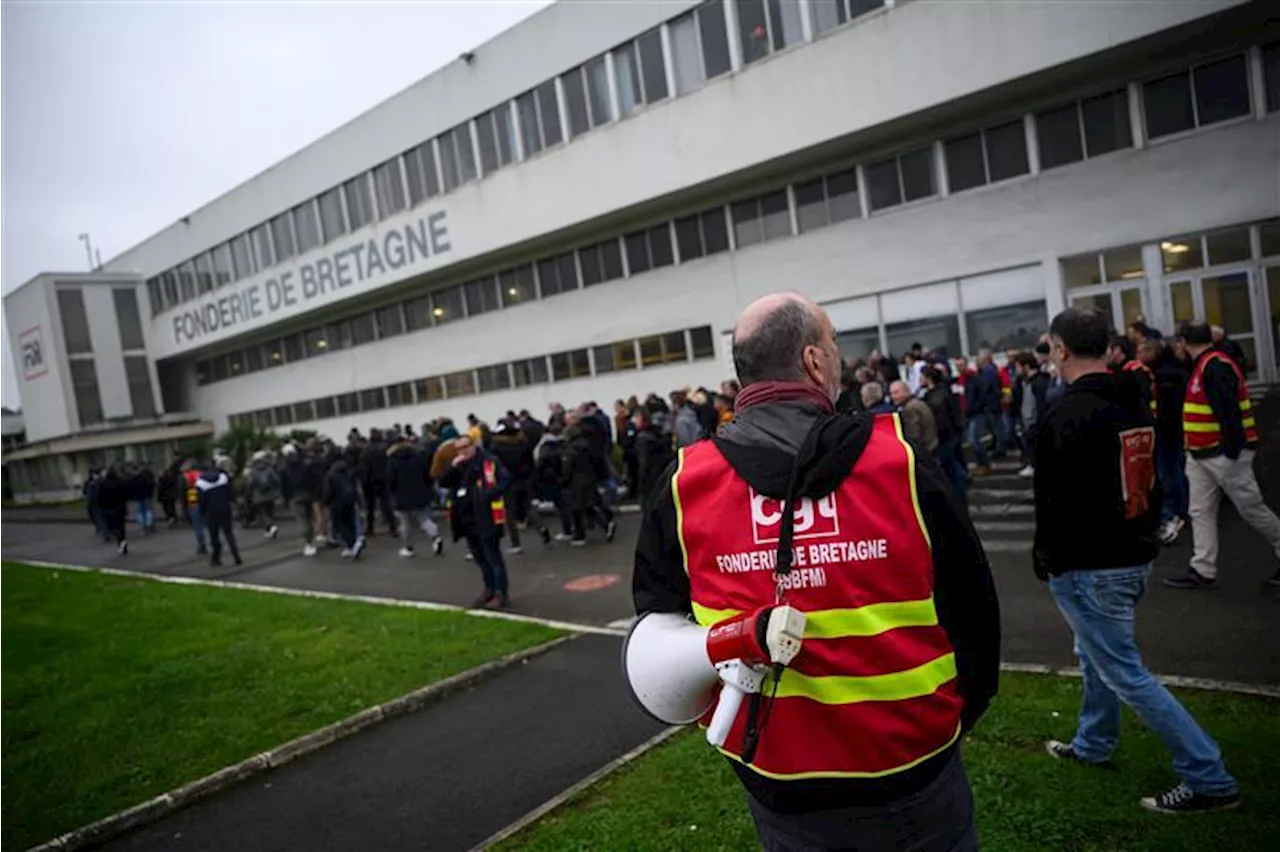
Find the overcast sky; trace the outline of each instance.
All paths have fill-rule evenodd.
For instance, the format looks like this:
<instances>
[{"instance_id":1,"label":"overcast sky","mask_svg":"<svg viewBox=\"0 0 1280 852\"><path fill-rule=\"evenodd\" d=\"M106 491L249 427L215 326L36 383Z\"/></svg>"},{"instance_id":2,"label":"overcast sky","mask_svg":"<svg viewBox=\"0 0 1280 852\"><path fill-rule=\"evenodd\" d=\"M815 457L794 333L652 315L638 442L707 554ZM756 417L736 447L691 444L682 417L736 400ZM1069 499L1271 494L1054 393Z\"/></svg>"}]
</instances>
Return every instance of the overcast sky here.
<instances>
[{"instance_id":1,"label":"overcast sky","mask_svg":"<svg viewBox=\"0 0 1280 852\"><path fill-rule=\"evenodd\" d=\"M211 3L3 2L0 6L0 117L2 229L0 233L0 283L5 294L42 271L78 271L88 268L79 234L88 231L104 262L546 5L546 0L473 0L408 3ZM4 405L13 408L20 403L6 326L0 375Z\"/></svg>"}]
</instances>

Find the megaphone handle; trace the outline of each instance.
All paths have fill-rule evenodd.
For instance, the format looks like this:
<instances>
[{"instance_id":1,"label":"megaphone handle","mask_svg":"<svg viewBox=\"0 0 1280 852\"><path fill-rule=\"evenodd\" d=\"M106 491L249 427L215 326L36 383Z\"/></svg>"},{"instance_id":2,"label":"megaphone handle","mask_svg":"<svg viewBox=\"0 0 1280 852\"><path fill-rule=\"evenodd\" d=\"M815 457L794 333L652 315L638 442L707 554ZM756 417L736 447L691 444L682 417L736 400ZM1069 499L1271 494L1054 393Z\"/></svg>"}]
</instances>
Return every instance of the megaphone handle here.
<instances>
[{"instance_id":1,"label":"megaphone handle","mask_svg":"<svg viewBox=\"0 0 1280 852\"><path fill-rule=\"evenodd\" d=\"M707 730L707 739L710 744L719 747L724 744L744 698L745 692L733 685L725 683L721 690L717 705Z\"/></svg>"}]
</instances>

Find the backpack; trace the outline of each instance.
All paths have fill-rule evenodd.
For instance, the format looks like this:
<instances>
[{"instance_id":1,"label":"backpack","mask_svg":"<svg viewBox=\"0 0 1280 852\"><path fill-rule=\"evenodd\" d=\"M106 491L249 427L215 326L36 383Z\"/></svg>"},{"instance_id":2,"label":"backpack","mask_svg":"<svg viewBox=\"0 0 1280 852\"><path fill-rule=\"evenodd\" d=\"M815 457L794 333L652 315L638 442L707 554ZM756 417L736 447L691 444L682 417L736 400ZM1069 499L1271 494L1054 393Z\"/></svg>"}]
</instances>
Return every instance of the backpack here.
<instances>
[{"instance_id":1,"label":"backpack","mask_svg":"<svg viewBox=\"0 0 1280 852\"><path fill-rule=\"evenodd\" d=\"M276 490L279 484L277 475L274 470L269 467L264 466L254 467L252 474L251 483L254 490L260 492L268 492Z\"/></svg>"}]
</instances>

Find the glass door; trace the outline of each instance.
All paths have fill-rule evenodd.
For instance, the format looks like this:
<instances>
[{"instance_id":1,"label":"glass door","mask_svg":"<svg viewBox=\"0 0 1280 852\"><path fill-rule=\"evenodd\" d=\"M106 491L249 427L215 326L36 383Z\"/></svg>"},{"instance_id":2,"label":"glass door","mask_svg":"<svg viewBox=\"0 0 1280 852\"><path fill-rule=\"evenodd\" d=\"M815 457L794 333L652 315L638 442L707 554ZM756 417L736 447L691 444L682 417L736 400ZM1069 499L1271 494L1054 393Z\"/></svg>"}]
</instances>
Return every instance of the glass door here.
<instances>
[{"instance_id":1,"label":"glass door","mask_svg":"<svg viewBox=\"0 0 1280 852\"><path fill-rule=\"evenodd\" d=\"M1266 281L1265 294L1268 305L1268 311L1265 315L1267 319L1270 336L1269 343L1272 355L1272 372L1268 379L1274 381L1280 377L1280 265L1265 266L1262 271Z\"/></svg>"},{"instance_id":2,"label":"glass door","mask_svg":"<svg viewBox=\"0 0 1280 852\"><path fill-rule=\"evenodd\" d=\"M1074 307L1089 308L1096 310L1108 319L1117 333L1124 333L1129 324L1139 319L1148 320L1149 314L1144 282L1126 282L1122 284L1109 284L1076 289L1069 292L1069 304Z\"/></svg>"},{"instance_id":3,"label":"glass door","mask_svg":"<svg viewBox=\"0 0 1280 852\"><path fill-rule=\"evenodd\" d=\"M1168 281L1168 294L1172 316L1175 324L1184 320L1200 319L1214 326L1221 326L1229 337L1240 345L1248 361L1248 373L1257 375L1260 367L1258 358L1259 348L1254 318L1254 306L1251 291L1251 275L1248 269L1217 272ZM1280 291L1280 282L1268 286Z\"/></svg>"}]
</instances>

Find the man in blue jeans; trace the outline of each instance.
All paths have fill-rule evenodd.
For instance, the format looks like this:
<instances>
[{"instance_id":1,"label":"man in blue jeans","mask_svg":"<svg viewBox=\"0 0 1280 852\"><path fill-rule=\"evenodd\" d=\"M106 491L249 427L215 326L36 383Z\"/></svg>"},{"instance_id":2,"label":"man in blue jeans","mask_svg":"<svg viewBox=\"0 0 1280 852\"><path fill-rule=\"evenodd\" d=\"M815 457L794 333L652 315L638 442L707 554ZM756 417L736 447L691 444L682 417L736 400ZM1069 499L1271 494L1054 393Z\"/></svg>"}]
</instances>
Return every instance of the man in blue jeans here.
<instances>
[{"instance_id":1,"label":"man in blue jeans","mask_svg":"<svg viewBox=\"0 0 1280 852\"><path fill-rule=\"evenodd\" d=\"M1002 393L1000 376L989 351L984 350L978 355L976 372L969 378L965 386L968 423L968 437L975 455L976 464L974 476L984 476L991 473L989 454L982 441L985 432L991 433L996 454L1001 456L1005 450L1005 435L1001 419Z\"/></svg>"},{"instance_id":2,"label":"man in blue jeans","mask_svg":"<svg viewBox=\"0 0 1280 852\"><path fill-rule=\"evenodd\" d=\"M1047 580L1056 603L1073 632L1083 675L1083 702L1076 734L1070 744L1051 739L1045 746L1051 757L1105 766L1118 742L1121 703L1127 704L1167 744L1181 783L1162 793L1141 799L1142 807L1167 814L1235 809L1240 803L1236 781L1226 770L1218 745L1143 664L1135 639L1136 606L1145 591L1152 561L1157 553L1161 496L1156 476L1156 433L1153 417L1134 372L1109 373L1105 360L1111 324L1093 310L1070 308L1054 318L1050 330L1053 362L1069 385L1060 403L1049 410L1040 428L1034 479L1037 524L1032 558L1037 576Z\"/></svg>"}]
</instances>

